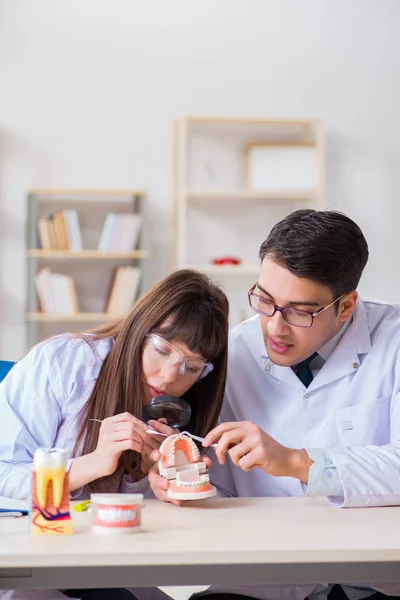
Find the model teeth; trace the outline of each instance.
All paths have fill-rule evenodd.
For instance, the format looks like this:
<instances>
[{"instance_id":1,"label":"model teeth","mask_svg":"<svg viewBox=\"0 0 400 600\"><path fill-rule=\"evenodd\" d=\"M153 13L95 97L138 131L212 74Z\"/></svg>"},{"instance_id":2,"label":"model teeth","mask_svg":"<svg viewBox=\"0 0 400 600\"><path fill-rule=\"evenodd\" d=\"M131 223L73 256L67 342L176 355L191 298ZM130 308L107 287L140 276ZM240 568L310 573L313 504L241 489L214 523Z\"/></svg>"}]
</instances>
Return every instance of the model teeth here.
<instances>
[{"instance_id":1,"label":"model teeth","mask_svg":"<svg viewBox=\"0 0 400 600\"><path fill-rule=\"evenodd\" d=\"M50 481L52 482L53 496L53 503L55 508L60 508L63 499L65 471L67 460L65 451L57 448L52 449L38 448L34 455L34 464L36 476L36 494L40 506L45 507L47 503L48 486Z\"/></svg>"},{"instance_id":2,"label":"model teeth","mask_svg":"<svg viewBox=\"0 0 400 600\"><path fill-rule=\"evenodd\" d=\"M188 480L182 480L180 476L180 473L177 473L176 482L179 487L200 487L204 485L209 483L209 476L207 475L200 475L200 478L192 481Z\"/></svg>"},{"instance_id":3,"label":"model teeth","mask_svg":"<svg viewBox=\"0 0 400 600\"><path fill-rule=\"evenodd\" d=\"M98 514L97 512L98 519L104 522L110 523L134 521L136 517L136 510L128 509L102 508L98 508Z\"/></svg>"},{"instance_id":4,"label":"model teeth","mask_svg":"<svg viewBox=\"0 0 400 600\"><path fill-rule=\"evenodd\" d=\"M168 455L168 461L170 465L175 465L175 446L180 439L186 440L190 447L192 455L193 461L195 462L199 461L200 457L200 453L198 448L192 439L187 436L183 434L181 435L179 434L173 437L175 438L171 442Z\"/></svg>"}]
</instances>

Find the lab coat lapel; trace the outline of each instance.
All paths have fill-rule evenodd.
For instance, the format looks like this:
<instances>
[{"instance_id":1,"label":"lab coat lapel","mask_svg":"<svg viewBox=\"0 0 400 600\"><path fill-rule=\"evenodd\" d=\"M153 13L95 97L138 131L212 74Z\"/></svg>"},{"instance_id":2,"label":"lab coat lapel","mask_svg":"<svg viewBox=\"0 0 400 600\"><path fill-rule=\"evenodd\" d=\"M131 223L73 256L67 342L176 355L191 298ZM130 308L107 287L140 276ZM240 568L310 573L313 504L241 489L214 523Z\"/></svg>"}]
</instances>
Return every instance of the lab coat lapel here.
<instances>
[{"instance_id":1,"label":"lab coat lapel","mask_svg":"<svg viewBox=\"0 0 400 600\"><path fill-rule=\"evenodd\" d=\"M367 354L371 348L371 342L366 310L361 300L358 300L354 315L353 322L347 330L343 337L326 362L313 380L309 387L310 391L315 390L357 371L360 365L360 355Z\"/></svg>"},{"instance_id":2,"label":"lab coat lapel","mask_svg":"<svg viewBox=\"0 0 400 600\"><path fill-rule=\"evenodd\" d=\"M285 367L277 365L268 360L265 369L270 375L279 381L287 384L293 387L304 391L305 388L304 385L297 376L291 367Z\"/></svg>"}]
</instances>

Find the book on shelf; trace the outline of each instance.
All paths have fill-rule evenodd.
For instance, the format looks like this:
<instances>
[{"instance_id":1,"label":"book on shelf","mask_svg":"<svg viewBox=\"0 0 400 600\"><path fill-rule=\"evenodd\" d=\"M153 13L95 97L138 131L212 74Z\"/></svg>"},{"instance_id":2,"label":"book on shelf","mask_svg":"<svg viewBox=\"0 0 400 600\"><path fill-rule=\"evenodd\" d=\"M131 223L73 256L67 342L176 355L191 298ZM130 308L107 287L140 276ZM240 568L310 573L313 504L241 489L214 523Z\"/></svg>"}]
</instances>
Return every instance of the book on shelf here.
<instances>
[{"instance_id":1,"label":"book on shelf","mask_svg":"<svg viewBox=\"0 0 400 600\"><path fill-rule=\"evenodd\" d=\"M46 267L41 267L36 274L36 286L41 312L52 314L69 315L78 313L79 309L74 279L70 276L57 273L52 273L50 269Z\"/></svg>"},{"instance_id":2,"label":"book on shelf","mask_svg":"<svg viewBox=\"0 0 400 600\"><path fill-rule=\"evenodd\" d=\"M120 266L115 269L109 292L108 298L106 305L105 312L111 314L123 314L130 311L137 297L139 287L141 272L141 268L130 266Z\"/></svg>"},{"instance_id":3,"label":"book on shelf","mask_svg":"<svg viewBox=\"0 0 400 600\"><path fill-rule=\"evenodd\" d=\"M43 250L65 250L78 251L82 250L82 242L78 214L76 210L64 210L53 213L45 218L38 219L38 234L40 245Z\"/></svg>"},{"instance_id":4,"label":"book on shelf","mask_svg":"<svg viewBox=\"0 0 400 600\"><path fill-rule=\"evenodd\" d=\"M100 237L97 249L100 252L112 251L123 252L134 250L137 246L143 222L143 218L141 214L127 213L119 213L109 212L106 216Z\"/></svg>"}]
</instances>

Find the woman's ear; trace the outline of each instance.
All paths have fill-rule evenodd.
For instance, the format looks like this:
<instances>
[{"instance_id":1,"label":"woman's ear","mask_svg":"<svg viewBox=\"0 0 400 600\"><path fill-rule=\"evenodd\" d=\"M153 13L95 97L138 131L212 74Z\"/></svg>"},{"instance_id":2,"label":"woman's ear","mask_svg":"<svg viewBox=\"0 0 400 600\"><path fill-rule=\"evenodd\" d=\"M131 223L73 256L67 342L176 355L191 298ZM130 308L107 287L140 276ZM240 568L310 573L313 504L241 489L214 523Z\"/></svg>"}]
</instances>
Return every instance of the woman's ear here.
<instances>
[{"instance_id":1,"label":"woman's ear","mask_svg":"<svg viewBox=\"0 0 400 600\"><path fill-rule=\"evenodd\" d=\"M352 315L355 309L356 303L357 303L358 295L357 291L352 291L344 295L345 296L340 300L339 309L339 319L343 322L349 319Z\"/></svg>"}]
</instances>

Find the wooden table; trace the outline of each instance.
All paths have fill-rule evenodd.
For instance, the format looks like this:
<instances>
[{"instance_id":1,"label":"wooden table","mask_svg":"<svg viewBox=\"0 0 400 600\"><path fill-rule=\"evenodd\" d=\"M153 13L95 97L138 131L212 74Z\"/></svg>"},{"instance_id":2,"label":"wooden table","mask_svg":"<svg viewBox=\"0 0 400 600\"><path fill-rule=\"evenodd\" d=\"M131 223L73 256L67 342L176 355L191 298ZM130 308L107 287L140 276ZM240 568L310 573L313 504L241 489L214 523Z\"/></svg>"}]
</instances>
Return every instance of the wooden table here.
<instances>
[{"instance_id":1,"label":"wooden table","mask_svg":"<svg viewBox=\"0 0 400 600\"><path fill-rule=\"evenodd\" d=\"M227 585L332 582L400 581L400 507L353 509L332 508L325 499L301 498L210 499L180 507L147 499L143 514L143 532L127 536L103 537L90 533L90 513L74 513L75 535L62 537L33 537L27 531L28 518L0 519L0 588L130 587L149 586L222 584Z\"/></svg>"}]
</instances>

